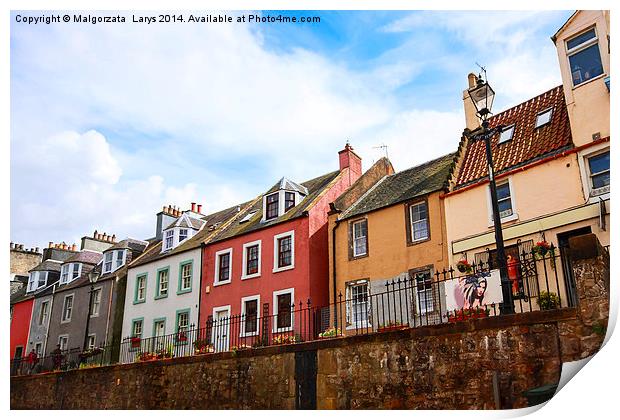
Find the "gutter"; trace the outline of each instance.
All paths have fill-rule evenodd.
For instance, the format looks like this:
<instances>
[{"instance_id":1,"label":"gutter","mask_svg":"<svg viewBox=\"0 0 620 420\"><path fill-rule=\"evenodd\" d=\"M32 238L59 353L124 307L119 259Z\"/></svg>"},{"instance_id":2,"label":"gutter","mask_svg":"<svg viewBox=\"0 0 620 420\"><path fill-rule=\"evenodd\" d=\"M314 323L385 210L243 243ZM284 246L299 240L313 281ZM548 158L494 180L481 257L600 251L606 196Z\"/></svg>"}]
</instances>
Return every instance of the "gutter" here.
<instances>
[{"instance_id":1,"label":"gutter","mask_svg":"<svg viewBox=\"0 0 620 420\"><path fill-rule=\"evenodd\" d=\"M336 230L340 222L337 217L335 220L335 224L332 230L332 275L333 297L333 303L336 304L337 294L337 282L336 277L337 273L336 260ZM336 326L338 321L337 319L338 313L335 314L336 320Z\"/></svg>"}]
</instances>

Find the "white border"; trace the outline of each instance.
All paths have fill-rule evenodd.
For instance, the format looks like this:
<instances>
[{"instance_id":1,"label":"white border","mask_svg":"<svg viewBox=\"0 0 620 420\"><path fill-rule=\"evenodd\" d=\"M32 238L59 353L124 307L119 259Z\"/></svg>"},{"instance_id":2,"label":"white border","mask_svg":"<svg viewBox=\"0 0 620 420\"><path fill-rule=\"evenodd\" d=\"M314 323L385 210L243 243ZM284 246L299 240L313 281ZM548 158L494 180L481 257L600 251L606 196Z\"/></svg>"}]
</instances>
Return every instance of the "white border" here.
<instances>
[{"instance_id":1,"label":"white border","mask_svg":"<svg viewBox=\"0 0 620 420\"><path fill-rule=\"evenodd\" d=\"M285 271L290 270L295 268L295 230L290 230L273 236L273 242L274 243L273 250L273 273ZM287 236L291 236L291 264L287 266L282 267L278 267L279 255L279 251L278 240Z\"/></svg>"},{"instance_id":2,"label":"white border","mask_svg":"<svg viewBox=\"0 0 620 420\"><path fill-rule=\"evenodd\" d=\"M215 254L214 277L213 285L218 286L231 283L232 277L232 266L233 248L227 248L216 252ZM230 254L229 261L229 266L228 271L229 273L228 280L224 281L219 281L219 268L220 256L228 253Z\"/></svg>"},{"instance_id":3,"label":"white border","mask_svg":"<svg viewBox=\"0 0 620 420\"><path fill-rule=\"evenodd\" d=\"M279 333L292 331L294 328L294 313L295 312L291 311L291 326L287 328L277 328L277 316L278 310L277 299L278 295L291 294L291 304L293 305L295 301L294 288L290 288L274 291L273 292L273 297L272 310L273 318L272 333Z\"/></svg>"},{"instance_id":4,"label":"white border","mask_svg":"<svg viewBox=\"0 0 620 420\"><path fill-rule=\"evenodd\" d=\"M239 337L246 337L257 336L259 333L260 304L260 294L249 296L241 297L241 324ZM245 303L256 299L257 303L257 309L256 330L255 332L247 333L245 331Z\"/></svg>"},{"instance_id":5,"label":"white border","mask_svg":"<svg viewBox=\"0 0 620 420\"><path fill-rule=\"evenodd\" d=\"M262 248L262 240L258 240L250 242L243 244L242 265L242 273L241 280L249 279L259 277L261 276L261 270ZM258 244L258 269L257 273L251 274L250 275L246 274L247 264L247 254L246 250L250 247Z\"/></svg>"}]
</instances>

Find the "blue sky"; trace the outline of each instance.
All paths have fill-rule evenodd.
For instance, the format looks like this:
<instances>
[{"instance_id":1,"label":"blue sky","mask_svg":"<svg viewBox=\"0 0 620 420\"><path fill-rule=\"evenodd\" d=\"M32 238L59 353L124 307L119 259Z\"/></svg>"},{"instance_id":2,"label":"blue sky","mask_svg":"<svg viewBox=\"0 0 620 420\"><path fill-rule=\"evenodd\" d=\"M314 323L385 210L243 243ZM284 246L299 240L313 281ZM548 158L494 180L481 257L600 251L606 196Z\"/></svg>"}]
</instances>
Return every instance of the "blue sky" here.
<instances>
[{"instance_id":1,"label":"blue sky","mask_svg":"<svg viewBox=\"0 0 620 420\"><path fill-rule=\"evenodd\" d=\"M287 24L175 25L103 25L79 24L27 25L15 22L16 14L37 16L40 12L11 13L11 241L42 247L49 241L71 243L96 229L122 237L149 238L155 231L155 212L168 203L184 208L196 200L210 213L252 198L272 186L282 175L301 182L337 168L337 153L349 139L367 168L382 154L376 146L385 143L397 171L455 150L464 125L461 100L468 72L477 70L475 62L483 64L496 91L496 111L518 103L561 83L556 53L550 38L572 12L465 12L297 11L281 13L296 16L320 15L321 23L298 25Z\"/></svg>"}]
</instances>

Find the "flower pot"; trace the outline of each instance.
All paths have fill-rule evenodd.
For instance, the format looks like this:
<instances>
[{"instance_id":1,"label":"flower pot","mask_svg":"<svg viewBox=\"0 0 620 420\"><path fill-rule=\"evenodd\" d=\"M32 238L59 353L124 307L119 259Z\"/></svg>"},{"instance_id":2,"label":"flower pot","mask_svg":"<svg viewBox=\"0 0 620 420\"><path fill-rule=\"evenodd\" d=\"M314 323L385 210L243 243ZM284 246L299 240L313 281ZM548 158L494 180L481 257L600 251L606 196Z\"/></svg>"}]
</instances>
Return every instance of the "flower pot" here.
<instances>
[{"instance_id":1,"label":"flower pot","mask_svg":"<svg viewBox=\"0 0 620 420\"><path fill-rule=\"evenodd\" d=\"M136 348L140 347L141 341L141 339L139 338L132 338L131 341L131 348Z\"/></svg>"}]
</instances>

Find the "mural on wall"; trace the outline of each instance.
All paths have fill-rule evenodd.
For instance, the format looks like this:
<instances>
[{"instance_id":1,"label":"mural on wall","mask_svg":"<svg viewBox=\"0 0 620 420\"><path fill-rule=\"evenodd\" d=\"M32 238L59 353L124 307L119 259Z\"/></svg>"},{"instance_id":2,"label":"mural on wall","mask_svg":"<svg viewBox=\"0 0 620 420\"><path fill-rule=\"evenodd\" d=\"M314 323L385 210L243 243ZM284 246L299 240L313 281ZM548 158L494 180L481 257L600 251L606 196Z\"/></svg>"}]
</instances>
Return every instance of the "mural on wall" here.
<instances>
[{"instance_id":1,"label":"mural on wall","mask_svg":"<svg viewBox=\"0 0 620 420\"><path fill-rule=\"evenodd\" d=\"M499 270L492 270L490 271L470 274L447 281L445 285L446 299L447 311L476 308L486 305L495 304L502 302L501 280Z\"/></svg>"}]
</instances>

